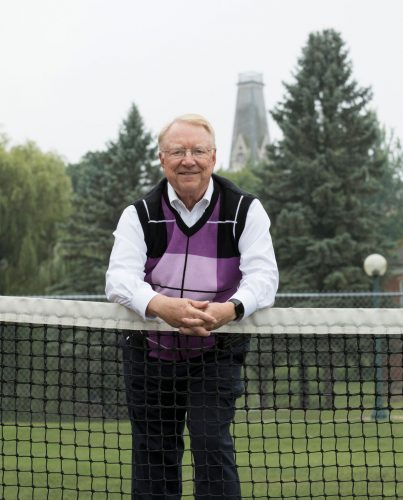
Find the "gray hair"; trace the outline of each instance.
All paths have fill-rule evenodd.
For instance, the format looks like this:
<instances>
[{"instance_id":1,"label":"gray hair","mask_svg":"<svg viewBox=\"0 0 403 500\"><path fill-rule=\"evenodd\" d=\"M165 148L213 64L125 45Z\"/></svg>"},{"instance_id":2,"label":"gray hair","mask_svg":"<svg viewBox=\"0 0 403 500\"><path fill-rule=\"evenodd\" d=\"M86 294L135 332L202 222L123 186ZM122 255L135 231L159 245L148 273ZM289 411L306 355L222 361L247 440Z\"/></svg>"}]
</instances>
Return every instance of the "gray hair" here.
<instances>
[{"instance_id":1,"label":"gray hair","mask_svg":"<svg viewBox=\"0 0 403 500\"><path fill-rule=\"evenodd\" d=\"M160 148L164 138L166 134L170 128L173 124L179 122L183 122L203 127L207 131L211 137L212 143L212 147L215 148L215 134L214 130L212 126L208 120L202 116L197 114L185 114L175 118L163 127L158 137L158 144Z\"/></svg>"}]
</instances>

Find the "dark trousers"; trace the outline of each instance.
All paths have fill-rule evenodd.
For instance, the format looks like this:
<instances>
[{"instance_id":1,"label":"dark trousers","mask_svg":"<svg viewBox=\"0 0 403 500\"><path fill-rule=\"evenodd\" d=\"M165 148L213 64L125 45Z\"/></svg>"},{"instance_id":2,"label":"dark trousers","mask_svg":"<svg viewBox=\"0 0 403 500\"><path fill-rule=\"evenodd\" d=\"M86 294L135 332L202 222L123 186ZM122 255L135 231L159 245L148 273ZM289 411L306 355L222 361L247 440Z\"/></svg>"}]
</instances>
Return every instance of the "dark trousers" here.
<instances>
[{"instance_id":1,"label":"dark trousers","mask_svg":"<svg viewBox=\"0 0 403 500\"><path fill-rule=\"evenodd\" d=\"M182 489L181 463L184 450L183 431L186 423L189 433L194 465L195 500L237 500L241 498L239 478L235 461L234 447L230 429L235 410L235 401L243 392L244 388L241 376L241 369L245 354L243 349L239 348L231 352L215 348L197 357L184 361L162 361L148 357L147 350L136 342L133 335L124 339L123 346L124 374L129 413L132 429L132 500L180 500Z\"/></svg>"}]
</instances>

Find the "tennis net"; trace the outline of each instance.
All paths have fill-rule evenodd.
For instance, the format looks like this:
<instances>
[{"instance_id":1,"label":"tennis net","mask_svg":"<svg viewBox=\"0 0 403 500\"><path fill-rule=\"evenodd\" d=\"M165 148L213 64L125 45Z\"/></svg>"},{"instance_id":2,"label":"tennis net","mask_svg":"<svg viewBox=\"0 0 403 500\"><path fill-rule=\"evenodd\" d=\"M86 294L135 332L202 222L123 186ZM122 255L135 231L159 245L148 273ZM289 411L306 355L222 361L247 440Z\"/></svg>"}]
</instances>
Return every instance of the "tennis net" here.
<instances>
[{"instance_id":1,"label":"tennis net","mask_svg":"<svg viewBox=\"0 0 403 500\"><path fill-rule=\"evenodd\" d=\"M235 351L247 341L250 347L241 371L242 394L237 400L231 429L243 499L403 499L403 309L281 309L261 310L239 324L226 325L224 333L217 334L214 350ZM121 341L134 335L143 339L145 329L163 333L169 327L159 322L143 322L135 314L116 304L46 299L0 297L0 498L5 500L48 499L129 499L131 494L131 428L124 385ZM186 429L182 465L182 499L193 499L195 494L195 463ZM179 358L167 364L190 363ZM147 353L149 343L144 340L141 349Z\"/></svg>"}]
</instances>

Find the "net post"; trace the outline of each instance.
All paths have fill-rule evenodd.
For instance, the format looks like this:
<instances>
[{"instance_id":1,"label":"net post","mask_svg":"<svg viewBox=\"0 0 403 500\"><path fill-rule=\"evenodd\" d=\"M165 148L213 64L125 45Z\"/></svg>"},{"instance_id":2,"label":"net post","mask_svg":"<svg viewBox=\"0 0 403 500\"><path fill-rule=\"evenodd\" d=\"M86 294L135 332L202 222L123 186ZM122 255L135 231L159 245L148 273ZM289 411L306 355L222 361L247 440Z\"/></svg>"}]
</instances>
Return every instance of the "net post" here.
<instances>
[{"instance_id":1,"label":"net post","mask_svg":"<svg viewBox=\"0 0 403 500\"><path fill-rule=\"evenodd\" d=\"M375 406L372 412L372 420L379 421L387 419L389 415L388 409L384 407L384 381L383 358L383 352L384 340L381 335L377 335L375 339Z\"/></svg>"},{"instance_id":2,"label":"net post","mask_svg":"<svg viewBox=\"0 0 403 500\"><path fill-rule=\"evenodd\" d=\"M388 419L388 412L384 405L383 396L384 388L383 357L383 349L384 343L381 335L377 335L375 338L375 406L372 412L372 420L377 421ZM380 289L380 274L373 274L373 305L374 309L378 309L380 305L379 289Z\"/></svg>"}]
</instances>

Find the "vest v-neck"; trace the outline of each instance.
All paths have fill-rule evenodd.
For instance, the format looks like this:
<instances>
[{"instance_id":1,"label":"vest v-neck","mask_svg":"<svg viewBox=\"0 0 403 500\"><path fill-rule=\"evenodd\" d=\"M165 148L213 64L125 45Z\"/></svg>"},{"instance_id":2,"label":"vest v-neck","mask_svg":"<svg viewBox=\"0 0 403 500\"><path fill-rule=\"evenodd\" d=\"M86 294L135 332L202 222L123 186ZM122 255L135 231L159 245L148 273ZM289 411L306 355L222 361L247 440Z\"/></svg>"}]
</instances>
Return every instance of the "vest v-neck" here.
<instances>
[{"instance_id":1,"label":"vest v-neck","mask_svg":"<svg viewBox=\"0 0 403 500\"><path fill-rule=\"evenodd\" d=\"M164 186L163 195L165 201L168 208L173 214L175 216L176 222L181 231L187 236L190 237L199 231L209 219L215 207L219 197L219 188L216 182L214 180L214 190L211 198L210 203L199 220L193 225L189 227L184 223L179 213L171 204L168 195L167 185Z\"/></svg>"}]
</instances>

